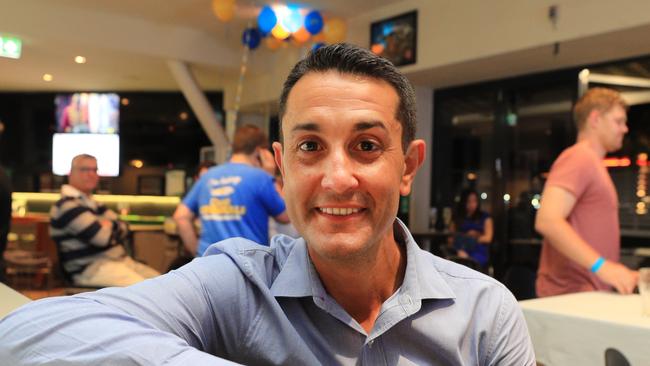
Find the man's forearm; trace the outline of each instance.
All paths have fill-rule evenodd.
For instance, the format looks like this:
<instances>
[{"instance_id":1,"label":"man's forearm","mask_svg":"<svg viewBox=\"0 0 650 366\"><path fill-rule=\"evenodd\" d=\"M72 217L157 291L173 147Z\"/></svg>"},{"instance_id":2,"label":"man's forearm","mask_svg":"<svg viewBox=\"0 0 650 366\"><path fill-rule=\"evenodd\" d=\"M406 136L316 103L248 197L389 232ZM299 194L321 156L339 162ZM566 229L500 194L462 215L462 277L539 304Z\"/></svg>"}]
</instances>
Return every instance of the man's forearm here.
<instances>
[{"instance_id":1,"label":"man's forearm","mask_svg":"<svg viewBox=\"0 0 650 366\"><path fill-rule=\"evenodd\" d=\"M204 295L197 287L190 285L198 273L186 268L183 275L166 275L141 283L136 287L112 288L101 294L89 293L79 297L56 297L33 302L15 311L0 322L0 355L1 365L40 365L45 364L90 365L233 365L228 361L219 359L202 348L201 341L210 346L217 343L213 338L217 333L211 321L215 320L213 310L206 306ZM205 270L199 270L201 275L205 275Z\"/></svg>"},{"instance_id":2,"label":"man's forearm","mask_svg":"<svg viewBox=\"0 0 650 366\"><path fill-rule=\"evenodd\" d=\"M579 236L566 220L553 220L546 222L536 223L536 229L547 239L548 243L564 255L582 267L588 270L592 268L601 255L592 248ZM594 271L598 277L606 283L614 287L619 293L626 294L632 293L636 285L638 277L638 272L633 271L619 263L606 260L598 265Z\"/></svg>"},{"instance_id":3,"label":"man's forearm","mask_svg":"<svg viewBox=\"0 0 650 366\"><path fill-rule=\"evenodd\" d=\"M197 251L198 243L197 237L192 221L185 219L176 220L179 235L187 251L193 255L196 255Z\"/></svg>"},{"instance_id":4,"label":"man's forearm","mask_svg":"<svg viewBox=\"0 0 650 366\"><path fill-rule=\"evenodd\" d=\"M582 267L587 269L591 267L600 256L585 240L581 238L566 220L561 219L555 220L548 220L536 223L536 229L548 242L552 246L561 253Z\"/></svg>"}]
</instances>

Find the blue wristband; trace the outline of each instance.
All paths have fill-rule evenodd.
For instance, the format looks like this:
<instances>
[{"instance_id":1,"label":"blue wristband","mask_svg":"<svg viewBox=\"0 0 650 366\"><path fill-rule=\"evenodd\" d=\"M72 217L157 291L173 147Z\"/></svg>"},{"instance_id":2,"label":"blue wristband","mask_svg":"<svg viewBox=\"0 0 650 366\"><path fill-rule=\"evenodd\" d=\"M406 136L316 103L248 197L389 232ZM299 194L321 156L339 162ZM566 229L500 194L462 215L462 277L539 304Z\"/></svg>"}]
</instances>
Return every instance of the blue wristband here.
<instances>
[{"instance_id":1,"label":"blue wristband","mask_svg":"<svg viewBox=\"0 0 650 366\"><path fill-rule=\"evenodd\" d=\"M599 257L596 261L591 267L590 270L592 273L596 273L602 266L605 262L605 260L603 257Z\"/></svg>"}]
</instances>

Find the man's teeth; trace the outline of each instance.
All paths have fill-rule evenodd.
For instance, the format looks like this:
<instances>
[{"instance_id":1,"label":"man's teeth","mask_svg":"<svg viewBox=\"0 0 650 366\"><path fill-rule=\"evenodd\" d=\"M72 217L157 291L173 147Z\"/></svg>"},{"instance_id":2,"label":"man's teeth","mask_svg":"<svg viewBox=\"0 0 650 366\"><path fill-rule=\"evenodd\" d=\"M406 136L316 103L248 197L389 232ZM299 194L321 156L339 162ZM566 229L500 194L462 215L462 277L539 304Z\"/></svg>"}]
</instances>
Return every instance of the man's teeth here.
<instances>
[{"instance_id":1,"label":"man's teeth","mask_svg":"<svg viewBox=\"0 0 650 366\"><path fill-rule=\"evenodd\" d=\"M321 212L326 214L343 216L344 215L350 215L358 212L361 210L358 208L318 208Z\"/></svg>"}]
</instances>

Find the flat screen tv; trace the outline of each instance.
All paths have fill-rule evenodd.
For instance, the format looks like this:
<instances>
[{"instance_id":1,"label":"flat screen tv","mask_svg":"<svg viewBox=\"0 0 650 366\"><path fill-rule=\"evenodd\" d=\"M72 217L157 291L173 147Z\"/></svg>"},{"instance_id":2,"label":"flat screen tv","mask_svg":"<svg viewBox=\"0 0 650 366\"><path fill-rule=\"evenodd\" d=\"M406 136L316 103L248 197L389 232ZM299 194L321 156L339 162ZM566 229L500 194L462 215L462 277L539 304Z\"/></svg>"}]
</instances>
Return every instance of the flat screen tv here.
<instances>
[{"instance_id":1,"label":"flat screen tv","mask_svg":"<svg viewBox=\"0 0 650 366\"><path fill-rule=\"evenodd\" d=\"M97 158L98 165L98 174L101 176L113 177L119 175L120 159L119 161L120 151L119 135L115 134L68 133L56 133L53 135L52 154L52 160L53 174L58 175L68 175L70 171L71 162L74 157L80 154L89 154Z\"/></svg>"},{"instance_id":2,"label":"flat screen tv","mask_svg":"<svg viewBox=\"0 0 650 366\"><path fill-rule=\"evenodd\" d=\"M113 93L75 93L73 94L60 94L55 97L57 132L62 133L84 133L107 134L115 134L119 132L119 106L120 100L118 95Z\"/></svg>"}]
</instances>

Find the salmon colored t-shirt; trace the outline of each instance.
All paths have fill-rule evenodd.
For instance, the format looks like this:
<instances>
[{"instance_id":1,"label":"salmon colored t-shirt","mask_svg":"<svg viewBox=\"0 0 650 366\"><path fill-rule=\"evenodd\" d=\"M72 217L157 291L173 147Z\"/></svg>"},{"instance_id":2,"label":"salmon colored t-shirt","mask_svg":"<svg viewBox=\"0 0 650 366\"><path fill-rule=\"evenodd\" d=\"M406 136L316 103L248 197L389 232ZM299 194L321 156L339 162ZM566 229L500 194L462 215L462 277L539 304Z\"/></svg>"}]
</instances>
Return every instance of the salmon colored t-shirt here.
<instances>
[{"instance_id":1,"label":"salmon colored t-shirt","mask_svg":"<svg viewBox=\"0 0 650 366\"><path fill-rule=\"evenodd\" d=\"M619 262L620 250L620 234L618 212L618 198L613 182L603 163L603 159L584 142L580 142L564 150L552 166L546 185L558 186L572 193L577 200L567 220L579 236L607 260ZM541 297L585 291L604 290L611 290L610 286L603 282L588 270L583 268L559 252L545 240L543 244L536 285L537 296Z\"/></svg>"}]
</instances>

